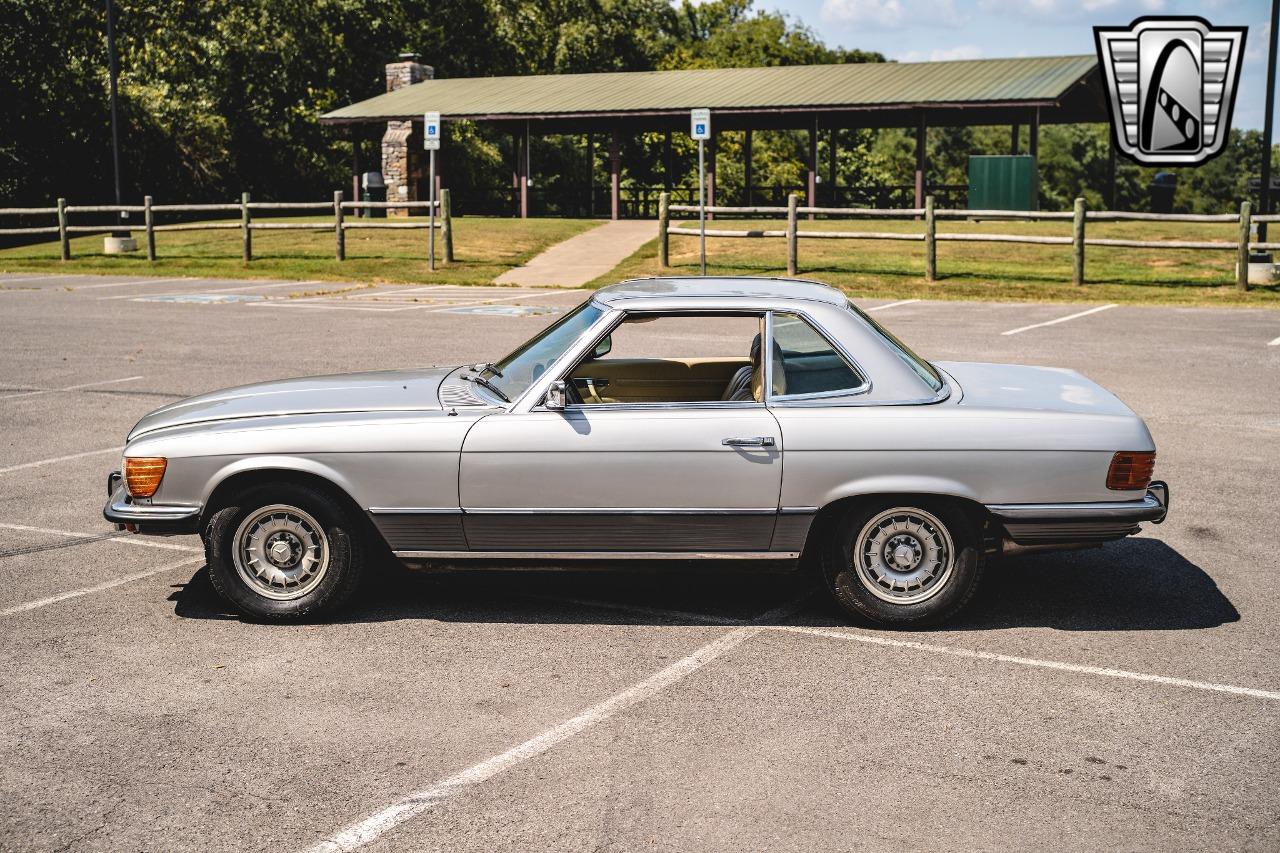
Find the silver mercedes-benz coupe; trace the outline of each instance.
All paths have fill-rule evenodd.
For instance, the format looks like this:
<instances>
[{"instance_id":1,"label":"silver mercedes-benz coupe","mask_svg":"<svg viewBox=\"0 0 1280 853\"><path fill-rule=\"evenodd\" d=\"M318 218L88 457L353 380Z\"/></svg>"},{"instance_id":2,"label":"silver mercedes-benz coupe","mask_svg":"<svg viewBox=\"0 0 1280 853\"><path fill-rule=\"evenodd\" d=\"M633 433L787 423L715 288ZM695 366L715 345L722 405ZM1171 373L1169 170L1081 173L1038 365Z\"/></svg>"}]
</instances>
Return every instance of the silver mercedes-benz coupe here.
<instances>
[{"instance_id":1,"label":"silver mercedes-benz coupe","mask_svg":"<svg viewBox=\"0 0 1280 853\"><path fill-rule=\"evenodd\" d=\"M925 361L831 287L808 281L753 278L654 278L607 286L498 362L283 380L220 391L168 405L144 417L129 434L120 470L110 474L105 518L137 534L201 534L213 585L233 605L256 619L295 619L331 612L351 596L370 557L386 548L408 566L425 567L479 559L496 566L540 562L548 567L677 559L764 560L769 567L815 566L842 607L865 620L901 626L937 623L959 611L975 594L986 560L1009 551L1096 546L1165 519L1169 487L1153 480L1154 443L1143 421L1112 394L1071 369Z\"/></svg>"}]
</instances>

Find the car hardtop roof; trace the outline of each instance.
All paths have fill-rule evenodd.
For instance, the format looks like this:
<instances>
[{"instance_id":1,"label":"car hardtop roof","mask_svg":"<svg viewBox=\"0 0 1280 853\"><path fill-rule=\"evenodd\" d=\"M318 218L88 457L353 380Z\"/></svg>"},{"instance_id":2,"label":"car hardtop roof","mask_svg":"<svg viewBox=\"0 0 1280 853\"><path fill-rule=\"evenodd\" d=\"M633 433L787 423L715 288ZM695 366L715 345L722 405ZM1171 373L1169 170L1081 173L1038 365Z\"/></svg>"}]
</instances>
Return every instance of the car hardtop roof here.
<instances>
[{"instance_id":1,"label":"car hardtop roof","mask_svg":"<svg viewBox=\"0 0 1280 853\"><path fill-rule=\"evenodd\" d=\"M781 299L814 301L843 306L848 300L841 291L819 282L801 279L739 276L735 277L698 277L659 277L632 279L602 288L592 297L599 303L612 306L621 301L634 299L695 298L718 298L729 297L759 299Z\"/></svg>"}]
</instances>

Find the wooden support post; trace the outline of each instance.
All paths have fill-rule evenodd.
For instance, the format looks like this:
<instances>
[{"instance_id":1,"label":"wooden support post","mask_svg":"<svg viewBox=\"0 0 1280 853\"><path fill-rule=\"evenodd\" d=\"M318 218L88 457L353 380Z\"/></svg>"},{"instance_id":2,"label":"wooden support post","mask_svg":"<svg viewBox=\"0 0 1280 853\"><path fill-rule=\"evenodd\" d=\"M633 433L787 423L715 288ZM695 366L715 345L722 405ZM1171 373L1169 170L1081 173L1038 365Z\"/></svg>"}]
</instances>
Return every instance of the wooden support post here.
<instances>
[{"instance_id":1,"label":"wooden support post","mask_svg":"<svg viewBox=\"0 0 1280 853\"><path fill-rule=\"evenodd\" d=\"M936 236L935 197L931 194L925 197L925 229L926 267L925 272L926 282L931 283L935 282L937 277L936 256Z\"/></svg>"},{"instance_id":2,"label":"wooden support post","mask_svg":"<svg viewBox=\"0 0 1280 853\"><path fill-rule=\"evenodd\" d=\"M830 199L830 204L834 207L840 206L836 193L838 129L832 126L829 136L828 167L828 180Z\"/></svg>"},{"instance_id":3,"label":"wooden support post","mask_svg":"<svg viewBox=\"0 0 1280 853\"><path fill-rule=\"evenodd\" d=\"M610 164L611 220L618 220L620 211L620 145L618 128L616 126L611 129L609 158Z\"/></svg>"},{"instance_id":4,"label":"wooden support post","mask_svg":"<svg viewBox=\"0 0 1280 853\"><path fill-rule=\"evenodd\" d=\"M1107 207L1110 210L1116 210L1116 152L1114 135L1109 133L1108 138Z\"/></svg>"},{"instance_id":5,"label":"wooden support post","mask_svg":"<svg viewBox=\"0 0 1280 853\"><path fill-rule=\"evenodd\" d=\"M520 138L517 133L512 133L511 140L513 159L512 187L513 193L513 209L517 215L522 214L519 201L520 195L520 188L522 181L522 158L520 152Z\"/></svg>"},{"instance_id":6,"label":"wooden support post","mask_svg":"<svg viewBox=\"0 0 1280 853\"><path fill-rule=\"evenodd\" d=\"M798 267L798 220L797 211L799 199L795 192L788 195L787 234L787 275L792 276L797 275Z\"/></svg>"},{"instance_id":7,"label":"wooden support post","mask_svg":"<svg viewBox=\"0 0 1280 853\"><path fill-rule=\"evenodd\" d=\"M658 218L659 262L661 268L669 268L669 236L668 232L669 222L669 208L671 195L669 191L664 191L659 195Z\"/></svg>"},{"instance_id":8,"label":"wooden support post","mask_svg":"<svg viewBox=\"0 0 1280 853\"><path fill-rule=\"evenodd\" d=\"M442 223L441 234L444 250L444 259L447 264L455 261L454 249L451 192L449 188L441 188L440 197L441 223Z\"/></svg>"},{"instance_id":9,"label":"wooden support post","mask_svg":"<svg viewBox=\"0 0 1280 853\"><path fill-rule=\"evenodd\" d=\"M144 220L146 247L148 261L153 262L156 260L156 254L154 224L154 217L152 207L153 202L151 195L144 196Z\"/></svg>"},{"instance_id":10,"label":"wooden support post","mask_svg":"<svg viewBox=\"0 0 1280 853\"><path fill-rule=\"evenodd\" d=\"M522 142L519 148L519 197L520 215L522 219L528 218L529 213L528 190L531 157L529 129L527 122Z\"/></svg>"},{"instance_id":11,"label":"wooden support post","mask_svg":"<svg viewBox=\"0 0 1280 853\"><path fill-rule=\"evenodd\" d=\"M1251 202L1247 200L1241 203L1239 221L1239 239L1236 284L1238 290L1249 291L1248 273L1249 259L1249 242L1251 234Z\"/></svg>"},{"instance_id":12,"label":"wooden support post","mask_svg":"<svg viewBox=\"0 0 1280 853\"><path fill-rule=\"evenodd\" d=\"M1020 146L1020 124L1016 122L1011 125L1010 154L1015 156L1018 155Z\"/></svg>"},{"instance_id":13,"label":"wooden support post","mask_svg":"<svg viewBox=\"0 0 1280 853\"><path fill-rule=\"evenodd\" d=\"M808 149L806 206L817 207L816 187L817 169L817 117L815 114L808 131ZM815 219L815 215L811 213L807 216L811 220Z\"/></svg>"},{"instance_id":14,"label":"wooden support post","mask_svg":"<svg viewBox=\"0 0 1280 853\"><path fill-rule=\"evenodd\" d=\"M361 154L362 142L360 129L358 125L352 125L351 137L352 147L352 189L354 201L360 201L361 179L362 175Z\"/></svg>"},{"instance_id":15,"label":"wooden support post","mask_svg":"<svg viewBox=\"0 0 1280 853\"><path fill-rule=\"evenodd\" d=\"M345 261L345 235L342 204L343 198L343 192L339 190L334 192L333 204L334 209L335 251L337 261Z\"/></svg>"},{"instance_id":16,"label":"wooden support post","mask_svg":"<svg viewBox=\"0 0 1280 853\"><path fill-rule=\"evenodd\" d=\"M918 209L923 207L925 192L925 179L927 167L927 127L925 115L922 110L919 116L916 131L916 160L914 196L914 207Z\"/></svg>"},{"instance_id":17,"label":"wooden support post","mask_svg":"<svg viewBox=\"0 0 1280 853\"><path fill-rule=\"evenodd\" d=\"M240 204L241 212L242 248L242 255L243 261L247 263L252 260L252 243L250 223L250 211L248 206L250 199L250 194L243 191Z\"/></svg>"},{"instance_id":18,"label":"wooden support post","mask_svg":"<svg viewBox=\"0 0 1280 853\"><path fill-rule=\"evenodd\" d=\"M718 142L718 134L713 126L711 138L707 142L707 184L706 203L709 208L716 205L716 189ZM711 220L715 219L715 214L709 212L706 217Z\"/></svg>"},{"instance_id":19,"label":"wooden support post","mask_svg":"<svg viewBox=\"0 0 1280 853\"><path fill-rule=\"evenodd\" d=\"M1033 109L1029 131L1029 153L1035 161L1032 186L1032 210L1038 210L1039 204L1039 162L1038 158L1039 150L1040 111L1038 107Z\"/></svg>"},{"instance_id":20,"label":"wooden support post","mask_svg":"<svg viewBox=\"0 0 1280 853\"><path fill-rule=\"evenodd\" d=\"M61 256L61 261L66 261L70 260L70 255L69 240L67 228L67 217L66 208L67 204L65 198L59 198L57 201L57 215Z\"/></svg>"},{"instance_id":21,"label":"wooden support post","mask_svg":"<svg viewBox=\"0 0 1280 853\"><path fill-rule=\"evenodd\" d=\"M594 176L595 154L594 139L592 134L589 132L585 134L587 153L586 185L587 189L587 213L588 217L594 217Z\"/></svg>"},{"instance_id":22,"label":"wooden support post","mask_svg":"<svg viewBox=\"0 0 1280 853\"><path fill-rule=\"evenodd\" d=\"M745 194L745 205L749 207L753 204L753 130L749 128L744 131L744 172Z\"/></svg>"},{"instance_id":23,"label":"wooden support post","mask_svg":"<svg viewBox=\"0 0 1280 853\"><path fill-rule=\"evenodd\" d=\"M1085 273L1085 244L1086 222L1086 203L1084 198L1079 197L1074 200L1073 219L1073 285L1078 286L1083 286Z\"/></svg>"},{"instance_id":24,"label":"wooden support post","mask_svg":"<svg viewBox=\"0 0 1280 853\"><path fill-rule=\"evenodd\" d=\"M664 142L664 190L669 193L671 192L673 187L672 176L674 171L672 141L672 132L669 128L665 133Z\"/></svg>"}]
</instances>

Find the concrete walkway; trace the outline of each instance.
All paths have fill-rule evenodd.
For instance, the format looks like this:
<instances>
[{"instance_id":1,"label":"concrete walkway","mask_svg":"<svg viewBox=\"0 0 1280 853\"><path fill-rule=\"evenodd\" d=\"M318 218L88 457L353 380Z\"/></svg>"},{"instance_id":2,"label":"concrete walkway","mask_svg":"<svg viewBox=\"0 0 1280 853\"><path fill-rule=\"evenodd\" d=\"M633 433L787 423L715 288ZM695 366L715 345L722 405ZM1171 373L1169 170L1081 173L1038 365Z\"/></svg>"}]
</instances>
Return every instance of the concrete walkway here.
<instances>
[{"instance_id":1,"label":"concrete walkway","mask_svg":"<svg viewBox=\"0 0 1280 853\"><path fill-rule=\"evenodd\" d=\"M495 280L495 284L511 284L529 286L550 286L577 287L607 273L644 244L657 236L657 222L648 220L617 220L588 230L553 246L530 260L526 265L508 270Z\"/></svg>"}]
</instances>

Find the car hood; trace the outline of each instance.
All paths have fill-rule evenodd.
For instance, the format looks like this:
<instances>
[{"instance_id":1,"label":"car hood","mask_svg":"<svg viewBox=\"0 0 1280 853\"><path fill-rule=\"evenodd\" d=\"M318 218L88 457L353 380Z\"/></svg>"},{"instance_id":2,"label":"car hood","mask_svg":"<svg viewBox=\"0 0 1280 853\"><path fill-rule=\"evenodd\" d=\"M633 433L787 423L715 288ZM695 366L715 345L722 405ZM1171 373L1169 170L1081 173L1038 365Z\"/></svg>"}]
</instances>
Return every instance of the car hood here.
<instances>
[{"instance_id":1,"label":"car hood","mask_svg":"<svg viewBox=\"0 0 1280 853\"><path fill-rule=\"evenodd\" d=\"M456 368L426 368L420 369L378 371L289 379L235 387L182 400L153 411L138 422L128 436L130 440L142 434L165 428L207 422L286 415L360 412L441 410L438 392L442 380Z\"/></svg>"},{"instance_id":2,"label":"car hood","mask_svg":"<svg viewBox=\"0 0 1280 853\"><path fill-rule=\"evenodd\" d=\"M963 392L961 406L1119 416L1134 416L1132 410L1113 394L1074 370L1059 368L987 363L938 362L938 366L956 380Z\"/></svg>"}]
</instances>

